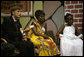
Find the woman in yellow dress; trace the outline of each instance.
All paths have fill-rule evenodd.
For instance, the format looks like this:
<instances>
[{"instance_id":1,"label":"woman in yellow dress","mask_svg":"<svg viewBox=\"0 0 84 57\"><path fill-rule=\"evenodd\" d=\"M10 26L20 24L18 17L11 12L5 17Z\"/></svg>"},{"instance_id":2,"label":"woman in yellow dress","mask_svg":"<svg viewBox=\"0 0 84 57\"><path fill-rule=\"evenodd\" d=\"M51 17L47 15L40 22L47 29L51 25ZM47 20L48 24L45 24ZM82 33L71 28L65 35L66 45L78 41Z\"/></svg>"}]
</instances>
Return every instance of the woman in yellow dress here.
<instances>
[{"instance_id":1,"label":"woman in yellow dress","mask_svg":"<svg viewBox=\"0 0 84 57\"><path fill-rule=\"evenodd\" d=\"M28 37L32 43L33 41L33 43L35 47L39 47L39 52L38 56L54 56L60 54L59 50L56 48L56 43L54 43L53 39L45 34L46 30L45 27L46 29L46 23L44 23L45 21L45 13L43 11L39 10L38 9L35 13L35 17L37 18L37 21L33 21L31 25L29 26L33 28L31 29L30 29L27 35L27 39Z\"/></svg>"}]
</instances>

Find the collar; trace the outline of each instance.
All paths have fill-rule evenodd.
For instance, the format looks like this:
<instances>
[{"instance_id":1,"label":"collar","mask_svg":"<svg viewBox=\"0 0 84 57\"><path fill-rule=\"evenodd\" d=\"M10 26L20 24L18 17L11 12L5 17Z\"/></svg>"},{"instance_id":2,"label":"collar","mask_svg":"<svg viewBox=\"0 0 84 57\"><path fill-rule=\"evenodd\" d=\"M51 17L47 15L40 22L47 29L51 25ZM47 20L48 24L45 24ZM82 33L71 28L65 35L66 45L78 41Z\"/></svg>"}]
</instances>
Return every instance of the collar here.
<instances>
[{"instance_id":1,"label":"collar","mask_svg":"<svg viewBox=\"0 0 84 57\"><path fill-rule=\"evenodd\" d=\"M17 21L14 17L13 15L12 17L15 23Z\"/></svg>"}]
</instances>

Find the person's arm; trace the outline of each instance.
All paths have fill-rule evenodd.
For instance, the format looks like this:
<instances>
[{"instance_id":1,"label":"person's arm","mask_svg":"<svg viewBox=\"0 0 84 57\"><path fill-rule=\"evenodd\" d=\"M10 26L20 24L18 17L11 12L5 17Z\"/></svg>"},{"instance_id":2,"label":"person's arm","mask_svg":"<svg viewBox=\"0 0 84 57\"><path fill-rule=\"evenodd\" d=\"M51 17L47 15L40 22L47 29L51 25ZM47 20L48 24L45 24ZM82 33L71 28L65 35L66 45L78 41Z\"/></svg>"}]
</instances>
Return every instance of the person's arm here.
<instances>
[{"instance_id":1,"label":"person's arm","mask_svg":"<svg viewBox=\"0 0 84 57\"><path fill-rule=\"evenodd\" d=\"M29 31L31 29L29 27L23 30L24 33Z\"/></svg>"},{"instance_id":2,"label":"person's arm","mask_svg":"<svg viewBox=\"0 0 84 57\"><path fill-rule=\"evenodd\" d=\"M45 38L50 38L48 36L44 34L45 35L43 35L37 31L37 29L35 25L33 29L32 27L32 29L35 35L44 37Z\"/></svg>"},{"instance_id":3,"label":"person's arm","mask_svg":"<svg viewBox=\"0 0 84 57\"><path fill-rule=\"evenodd\" d=\"M65 25L63 24L59 29L56 34L56 37L59 38L59 34L63 32Z\"/></svg>"},{"instance_id":4,"label":"person's arm","mask_svg":"<svg viewBox=\"0 0 84 57\"><path fill-rule=\"evenodd\" d=\"M45 30L45 34L47 31L47 24L46 22L44 26Z\"/></svg>"},{"instance_id":5,"label":"person's arm","mask_svg":"<svg viewBox=\"0 0 84 57\"><path fill-rule=\"evenodd\" d=\"M21 33L23 34L23 30L24 29L20 28Z\"/></svg>"},{"instance_id":6,"label":"person's arm","mask_svg":"<svg viewBox=\"0 0 84 57\"><path fill-rule=\"evenodd\" d=\"M23 31L24 33L27 32L35 26L33 25L32 25L28 27L24 30Z\"/></svg>"},{"instance_id":7,"label":"person's arm","mask_svg":"<svg viewBox=\"0 0 84 57\"><path fill-rule=\"evenodd\" d=\"M76 35L80 35L81 33L77 26L73 26L75 27L75 33Z\"/></svg>"},{"instance_id":8,"label":"person's arm","mask_svg":"<svg viewBox=\"0 0 84 57\"><path fill-rule=\"evenodd\" d=\"M75 29L75 35L77 35L77 36L82 38L83 40L83 35L82 34L76 25L75 27L74 25Z\"/></svg>"}]
</instances>

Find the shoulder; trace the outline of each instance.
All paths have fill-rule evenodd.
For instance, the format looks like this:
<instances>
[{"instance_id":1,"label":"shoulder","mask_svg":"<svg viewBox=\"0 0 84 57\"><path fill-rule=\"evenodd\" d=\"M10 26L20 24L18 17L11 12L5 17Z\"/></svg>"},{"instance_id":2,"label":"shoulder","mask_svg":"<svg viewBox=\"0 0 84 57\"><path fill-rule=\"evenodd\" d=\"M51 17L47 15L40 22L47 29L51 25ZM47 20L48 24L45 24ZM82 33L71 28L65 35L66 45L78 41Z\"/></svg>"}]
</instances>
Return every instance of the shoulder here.
<instances>
[{"instance_id":1,"label":"shoulder","mask_svg":"<svg viewBox=\"0 0 84 57\"><path fill-rule=\"evenodd\" d=\"M3 23L6 27L6 24L8 26L9 25L10 27L11 23L12 25L14 21L13 21L12 17L5 17L4 16L3 21L2 25Z\"/></svg>"},{"instance_id":2,"label":"shoulder","mask_svg":"<svg viewBox=\"0 0 84 57\"><path fill-rule=\"evenodd\" d=\"M59 29L59 30L63 30L64 29L66 25L64 24L62 24Z\"/></svg>"},{"instance_id":3,"label":"shoulder","mask_svg":"<svg viewBox=\"0 0 84 57\"><path fill-rule=\"evenodd\" d=\"M78 27L74 25L73 26L77 32L78 31L79 31Z\"/></svg>"},{"instance_id":4,"label":"shoulder","mask_svg":"<svg viewBox=\"0 0 84 57\"><path fill-rule=\"evenodd\" d=\"M10 16L8 17L3 17L4 22L5 21L8 21L13 18Z\"/></svg>"},{"instance_id":5,"label":"shoulder","mask_svg":"<svg viewBox=\"0 0 84 57\"><path fill-rule=\"evenodd\" d=\"M64 29L66 25L64 24L62 24L59 29L59 30L63 30Z\"/></svg>"},{"instance_id":6,"label":"shoulder","mask_svg":"<svg viewBox=\"0 0 84 57\"><path fill-rule=\"evenodd\" d=\"M45 23L43 24L47 25L47 23Z\"/></svg>"},{"instance_id":7,"label":"shoulder","mask_svg":"<svg viewBox=\"0 0 84 57\"><path fill-rule=\"evenodd\" d=\"M10 25L10 20L9 22L10 17L3 17L3 23L1 25L3 28L8 27L6 26Z\"/></svg>"},{"instance_id":8,"label":"shoulder","mask_svg":"<svg viewBox=\"0 0 84 57\"><path fill-rule=\"evenodd\" d=\"M46 26L47 26L47 23L45 22L41 25Z\"/></svg>"},{"instance_id":9,"label":"shoulder","mask_svg":"<svg viewBox=\"0 0 84 57\"><path fill-rule=\"evenodd\" d=\"M5 23L9 22L10 17L3 17L3 23Z\"/></svg>"},{"instance_id":10,"label":"shoulder","mask_svg":"<svg viewBox=\"0 0 84 57\"><path fill-rule=\"evenodd\" d=\"M62 24L61 26L63 29L66 25L67 24Z\"/></svg>"},{"instance_id":11,"label":"shoulder","mask_svg":"<svg viewBox=\"0 0 84 57\"><path fill-rule=\"evenodd\" d=\"M74 25L72 26L76 29L78 29L78 27Z\"/></svg>"}]
</instances>

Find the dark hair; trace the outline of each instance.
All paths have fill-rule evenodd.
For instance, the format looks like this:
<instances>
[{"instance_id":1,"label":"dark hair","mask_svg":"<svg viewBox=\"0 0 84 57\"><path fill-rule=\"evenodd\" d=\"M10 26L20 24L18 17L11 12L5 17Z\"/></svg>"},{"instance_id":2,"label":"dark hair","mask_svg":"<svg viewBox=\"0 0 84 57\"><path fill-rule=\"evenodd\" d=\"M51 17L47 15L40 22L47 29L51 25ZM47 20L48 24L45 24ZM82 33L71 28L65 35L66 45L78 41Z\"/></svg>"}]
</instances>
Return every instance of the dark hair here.
<instances>
[{"instance_id":1,"label":"dark hair","mask_svg":"<svg viewBox=\"0 0 84 57\"><path fill-rule=\"evenodd\" d=\"M74 16L72 15L73 14L67 13L64 17L65 22L67 22L67 17L70 16Z\"/></svg>"},{"instance_id":2,"label":"dark hair","mask_svg":"<svg viewBox=\"0 0 84 57\"><path fill-rule=\"evenodd\" d=\"M36 18L38 19L40 15L44 15L45 17L45 13L41 10L37 10L35 13Z\"/></svg>"},{"instance_id":3,"label":"dark hair","mask_svg":"<svg viewBox=\"0 0 84 57\"><path fill-rule=\"evenodd\" d=\"M20 10L22 9L18 6L15 5L11 7L11 14L12 16L12 12L16 10Z\"/></svg>"}]
</instances>

